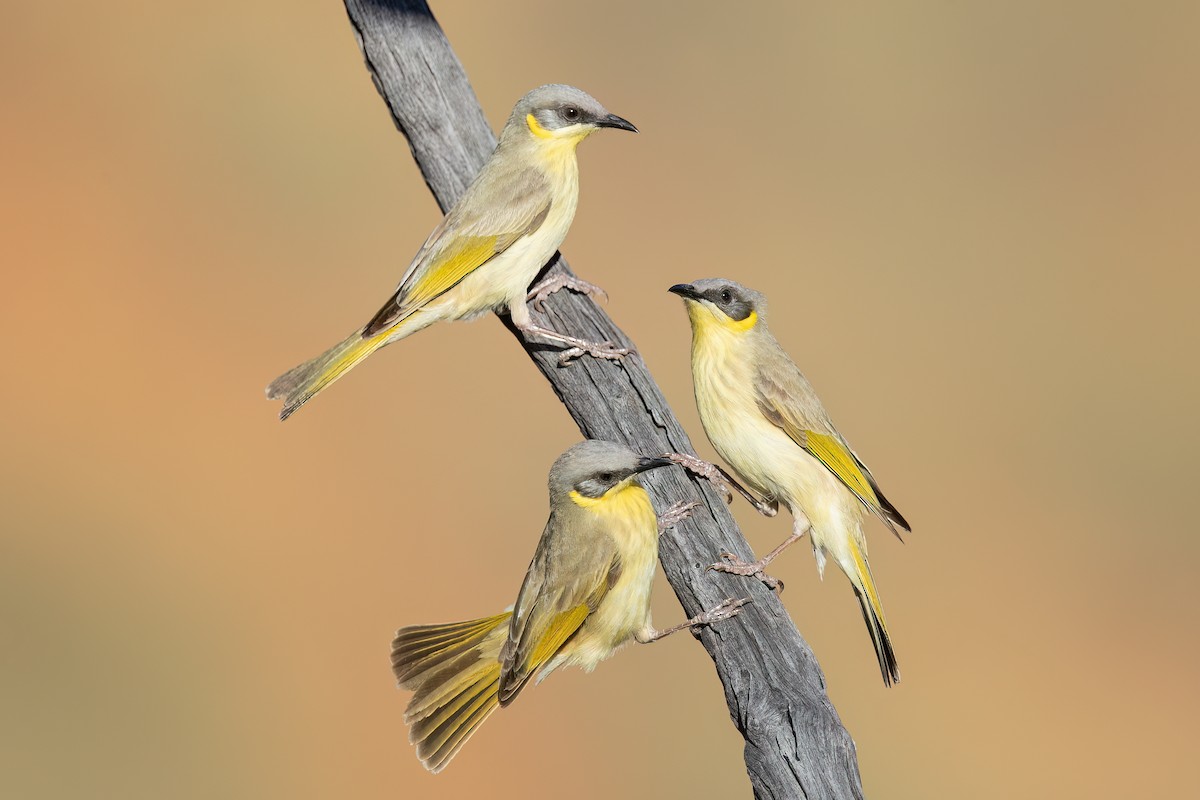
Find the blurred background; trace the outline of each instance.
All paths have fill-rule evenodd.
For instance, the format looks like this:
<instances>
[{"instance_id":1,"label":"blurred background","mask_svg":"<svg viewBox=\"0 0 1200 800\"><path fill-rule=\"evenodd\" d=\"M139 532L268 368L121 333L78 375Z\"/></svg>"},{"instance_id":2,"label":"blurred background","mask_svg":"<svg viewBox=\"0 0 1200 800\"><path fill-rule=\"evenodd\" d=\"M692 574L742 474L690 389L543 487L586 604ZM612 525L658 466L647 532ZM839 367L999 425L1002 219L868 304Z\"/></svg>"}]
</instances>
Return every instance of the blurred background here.
<instances>
[{"instance_id":1,"label":"blurred background","mask_svg":"<svg viewBox=\"0 0 1200 800\"><path fill-rule=\"evenodd\" d=\"M370 81L341 3L218 0L191 6L114 0L108 3L6 3L0 14L0 331L4 338L0 529L0 791L7 797L199 798L749 796L740 746L708 657L688 636L626 650L591 675L565 670L492 718L445 774L426 775L411 751L387 656L397 626L487 615L512 602L546 517L545 470L579 435L547 386L495 318L430 330L378 355L283 426L261 391L272 377L337 341L376 310L440 215ZM1192 587L1199 548L1190 502L1196 477L1200 174L1200 7L1193 3L767 3L518 0L434 4L494 127L526 89L551 80L581 85L644 132L596 137L581 147L582 203L564 250L577 271L610 291L609 311L634 339L702 452L712 458L692 402L686 317L669 284L719 274L738 278L772 298L772 326L915 531L904 546L873 524L871 556L896 642L904 683L885 690L853 595L836 569L822 583L804 545L778 563L785 603L822 662L836 707L856 740L866 792L873 797L1172 796L1191 784L1178 768L1195 755L1200 607ZM757 550L775 545L789 526L734 508ZM672 624L682 613L660 577L655 621Z\"/></svg>"}]
</instances>

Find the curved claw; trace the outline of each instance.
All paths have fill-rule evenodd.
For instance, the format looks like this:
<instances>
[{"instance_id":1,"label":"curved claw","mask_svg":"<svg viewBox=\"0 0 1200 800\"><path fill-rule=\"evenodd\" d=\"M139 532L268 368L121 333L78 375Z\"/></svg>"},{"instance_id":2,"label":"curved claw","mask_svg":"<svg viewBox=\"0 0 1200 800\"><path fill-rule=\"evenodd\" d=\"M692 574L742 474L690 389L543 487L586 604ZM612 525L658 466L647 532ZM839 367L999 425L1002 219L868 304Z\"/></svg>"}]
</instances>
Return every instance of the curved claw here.
<instances>
[{"instance_id":1,"label":"curved claw","mask_svg":"<svg viewBox=\"0 0 1200 800\"><path fill-rule=\"evenodd\" d=\"M739 564L743 563L739 557L732 553L728 552L720 552L719 557L731 562ZM717 562L706 567L705 571L720 571L725 572L731 570L727 569L730 565L724 564Z\"/></svg>"}]
</instances>

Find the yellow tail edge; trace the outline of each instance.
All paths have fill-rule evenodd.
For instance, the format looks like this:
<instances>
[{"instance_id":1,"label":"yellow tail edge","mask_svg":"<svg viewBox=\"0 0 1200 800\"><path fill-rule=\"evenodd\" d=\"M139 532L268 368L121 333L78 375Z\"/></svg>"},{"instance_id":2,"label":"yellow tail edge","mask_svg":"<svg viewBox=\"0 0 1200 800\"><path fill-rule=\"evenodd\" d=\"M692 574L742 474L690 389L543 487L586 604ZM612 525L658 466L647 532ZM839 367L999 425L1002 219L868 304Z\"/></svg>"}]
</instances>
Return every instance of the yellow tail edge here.
<instances>
[{"instance_id":1,"label":"yellow tail edge","mask_svg":"<svg viewBox=\"0 0 1200 800\"><path fill-rule=\"evenodd\" d=\"M319 356L295 367L277 378L266 388L267 399L282 399L284 403L279 416L280 420L286 420L302 406L383 345L395 331L388 329L370 338L363 338L362 330L357 331Z\"/></svg>"},{"instance_id":2,"label":"yellow tail edge","mask_svg":"<svg viewBox=\"0 0 1200 800\"><path fill-rule=\"evenodd\" d=\"M851 538L850 549L854 562L857 579L854 588L859 601L865 622L872 639L885 685L889 686L900 681L897 659L890 638L881 602L865 557L858 543Z\"/></svg>"}]
</instances>

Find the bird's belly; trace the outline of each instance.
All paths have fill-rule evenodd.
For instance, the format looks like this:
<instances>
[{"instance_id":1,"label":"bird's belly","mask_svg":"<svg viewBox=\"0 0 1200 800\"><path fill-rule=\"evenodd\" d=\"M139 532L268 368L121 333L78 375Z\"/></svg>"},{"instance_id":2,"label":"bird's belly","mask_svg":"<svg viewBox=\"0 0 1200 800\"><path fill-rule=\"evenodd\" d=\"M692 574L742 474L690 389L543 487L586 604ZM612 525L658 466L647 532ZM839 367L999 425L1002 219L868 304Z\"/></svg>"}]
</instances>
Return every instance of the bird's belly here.
<instances>
[{"instance_id":1,"label":"bird's belly","mask_svg":"<svg viewBox=\"0 0 1200 800\"><path fill-rule=\"evenodd\" d=\"M724 420L714 423L709 435L716 450L753 489L783 503L793 515L797 530L804 524L799 514L810 524L809 534L822 572L824 564L822 553L828 553L843 569L852 561L848 548L851 535L865 548L861 531L863 509L860 501L822 464L798 445L780 429L756 414L751 420L733 421L730 415L724 415Z\"/></svg>"},{"instance_id":2,"label":"bird's belly","mask_svg":"<svg viewBox=\"0 0 1200 800\"><path fill-rule=\"evenodd\" d=\"M571 641L567 656L570 663L589 671L629 641L635 633L645 627L650 617L650 597L657 560L656 542L647 542L635 552L625 552L622 556L622 573L616 584L607 593L595 611L588 617L580 631Z\"/></svg>"}]
</instances>

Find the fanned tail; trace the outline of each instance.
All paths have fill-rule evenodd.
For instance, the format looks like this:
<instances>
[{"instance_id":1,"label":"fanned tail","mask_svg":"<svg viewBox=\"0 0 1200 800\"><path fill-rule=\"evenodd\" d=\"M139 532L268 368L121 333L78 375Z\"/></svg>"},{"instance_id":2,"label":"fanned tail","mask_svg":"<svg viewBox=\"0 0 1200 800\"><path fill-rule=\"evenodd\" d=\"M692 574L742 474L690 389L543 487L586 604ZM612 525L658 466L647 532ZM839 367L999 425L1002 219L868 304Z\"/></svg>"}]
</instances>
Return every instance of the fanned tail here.
<instances>
[{"instance_id":1,"label":"fanned tail","mask_svg":"<svg viewBox=\"0 0 1200 800\"><path fill-rule=\"evenodd\" d=\"M415 692L405 712L405 721L410 727L410 740L416 747L418 757L426 768L435 773L443 769L478 728L498 706L498 688L501 669L499 654L505 640L511 611L494 616L460 623L406 627L397 632L392 649L392 666L400 686Z\"/></svg>"},{"instance_id":2,"label":"fanned tail","mask_svg":"<svg viewBox=\"0 0 1200 800\"><path fill-rule=\"evenodd\" d=\"M266 388L267 399L283 399L284 405L280 412L280 420L285 420L303 405L384 344L394 331L386 331L369 338L365 338L361 329L321 355L295 367L277 378Z\"/></svg>"},{"instance_id":3,"label":"fanned tail","mask_svg":"<svg viewBox=\"0 0 1200 800\"><path fill-rule=\"evenodd\" d=\"M866 559L857 542L851 539L850 546L856 573L852 582L863 613L864 620L871 636L885 685L890 686L901 681L896 657L889 635L881 603Z\"/></svg>"}]
</instances>

